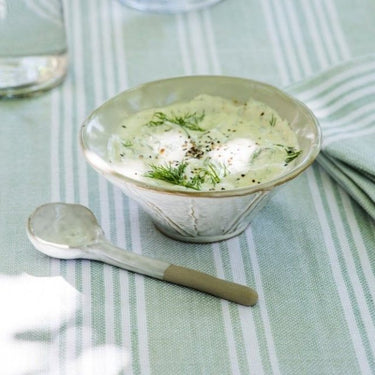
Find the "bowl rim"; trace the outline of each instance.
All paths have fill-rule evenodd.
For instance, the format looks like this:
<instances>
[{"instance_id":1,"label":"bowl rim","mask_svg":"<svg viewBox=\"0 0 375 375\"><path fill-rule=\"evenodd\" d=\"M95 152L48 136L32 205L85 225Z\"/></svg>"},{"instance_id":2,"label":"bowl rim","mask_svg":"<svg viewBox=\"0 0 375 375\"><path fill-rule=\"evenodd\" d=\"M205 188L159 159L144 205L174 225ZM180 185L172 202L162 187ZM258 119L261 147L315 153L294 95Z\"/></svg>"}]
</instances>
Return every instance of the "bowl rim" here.
<instances>
[{"instance_id":1,"label":"bowl rim","mask_svg":"<svg viewBox=\"0 0 375 375\"><path fill-rule=\"evenodd\" d=\"M322 141L322 132L318 120L312 111L304 103L288 93L273 85L257 80L235 76L221 75L187 75L185 76L176 76L142 83L128 89L122 91L106 100L89 114L83 122L79 133L80 137L80 145L84 156L93 169L106 177L109 175L120 183L126 183L135 185L139 188L145 190L174 195L193 197L208 197L222 198L248 195L259 192L270 191L277 186L281 185L295 178L309 167L316 159L321 149ZM145 88L152 85L156 85L164 82L176 80L203 79L218 79L237 80L264 87L274 91L280 96L294 102L306 112L310 117L314 126L315 134L315 142L309 150L307 155L297 164L292 169L276 178L260 184L225 190L202 191L190 190L182 190L171 187L153 185L146 182L131 178L120 173L115 169L104 159L91 150L85 136L85 130L91 119L97 113L110 102L116 100L122 95Z\"/></svg>"}]
</instances>

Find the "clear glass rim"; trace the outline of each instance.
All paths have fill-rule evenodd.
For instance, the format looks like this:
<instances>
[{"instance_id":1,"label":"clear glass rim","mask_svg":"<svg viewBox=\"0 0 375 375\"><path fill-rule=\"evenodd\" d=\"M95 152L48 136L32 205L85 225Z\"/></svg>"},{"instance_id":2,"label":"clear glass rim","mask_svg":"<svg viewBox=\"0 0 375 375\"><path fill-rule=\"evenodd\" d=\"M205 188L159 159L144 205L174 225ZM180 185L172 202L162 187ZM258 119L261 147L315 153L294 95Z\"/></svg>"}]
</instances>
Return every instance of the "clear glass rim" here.
<instances>
[{"instance_id":1,"label":"clear glass rim","mask_svg":"<svg viewBox=\"0 0 375 375\"><path fill-rule=\"evenodd\" d=\"M190 2L186 0L180 1L175 0L171 1L169 5L165 5L166 2L156 1L147 2L136 0L120 0L121 3L129 7L137 10L146 12L165 13L175 13L193 11L205 8L215 4L223 0L208 0L196 1Z\"/></svg>"},{"instance_id":2,"label":"clear glass rim","mask_svg":"<svg viewBox=\"0 0 375 375\"><path fill-rule=\"evenodd\" d=\"M245 78L220 75L195 75L191 76L182 76L156 80L138 85L122 92L109 99L97 108L86 118L82 124L80 132L80 144L84 155L89 164L100 173L105 176L109 176L121 183L126 183L134 185L141 189L167 194L192 197L212 197L219 198L241 196L247 195L263 191L268 191L293 179L303 172L314 162L320 151L322 142L322 135L320 126L318 120L309 108L302 102L276 87L267 83ZM207 78L217 78L233 80L238 80L259 85L272 90L279 95L292 101L309 114L312 121L312 128L314 136L314 141L308 151L304 158L300 160L296 159L296 164L292 169L276 178L261 184L228 190L202 191L181 190L153 185L146 182L133 179L118 172L105 160L92 151L86 136L86 130L91 118L109 103L124 94L134 91L142 90L148 86L170 81L187 80L192 79Z\"/></svg>"}]
</instances>

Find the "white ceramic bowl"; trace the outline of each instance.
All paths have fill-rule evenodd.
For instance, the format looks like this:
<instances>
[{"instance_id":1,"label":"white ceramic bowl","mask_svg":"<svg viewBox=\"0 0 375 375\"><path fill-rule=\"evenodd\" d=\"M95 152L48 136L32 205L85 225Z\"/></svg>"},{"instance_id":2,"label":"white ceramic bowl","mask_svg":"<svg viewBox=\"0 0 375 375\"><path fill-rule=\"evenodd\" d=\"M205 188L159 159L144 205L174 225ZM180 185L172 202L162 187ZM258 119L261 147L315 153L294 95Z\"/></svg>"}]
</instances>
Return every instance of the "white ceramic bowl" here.
<instances>
[{"instance_id":1,"label":"white ceramic bowl","mask_svg":"<svg viewBox=\"0 0 375 375\"><path fill-rule=\"evenodd\" d=\"M265 204L278 186L294 178L312 164L319 152L321 143L321 134L317 119L305 105L278 89L267 84L247 79L222 76L186 76L151 82L123 92L112 98L95 110L84 122L81 129L81 144L85 158L93 168L118 187L130 198L136 200L151 217L157 228L163 233L177 240L202 243L223 240L241 233ZM172 187L160 187L132 179L121 174L111 166L107 147L110 136L117 132L125 117L141 110L169 105L176 102L190 100L200 94L214 95L245 102L250 98L263 102L278 112L281 117L287 120L297 136L302 153L296 160L293 167L283 175L271 181L254 186L245 187L232 190L203 192L199 191L178 191Z\"/></svg>"}]
</instances>

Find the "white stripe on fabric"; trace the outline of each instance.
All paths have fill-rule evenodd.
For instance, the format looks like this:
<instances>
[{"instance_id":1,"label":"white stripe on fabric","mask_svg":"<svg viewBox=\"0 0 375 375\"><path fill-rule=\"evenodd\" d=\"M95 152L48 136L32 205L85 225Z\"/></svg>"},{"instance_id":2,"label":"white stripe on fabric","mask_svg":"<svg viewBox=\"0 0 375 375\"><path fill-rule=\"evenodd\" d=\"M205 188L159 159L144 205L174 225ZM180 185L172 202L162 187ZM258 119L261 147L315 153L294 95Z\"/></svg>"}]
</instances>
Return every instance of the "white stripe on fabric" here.
<instances>
[{"instance_id":1,"label":"white stripe on fabric","mask_svg":"<svg viewBox=\"0 0 375 375\"><path fill-rule=\"evenodd\" d=\"M124 363L130 362L128 366L125 370L127 375L133 375L133 370L132 366L133 358L133 352L131 346L131 318L129 298L129 275L128 271L120 270L119 275L120 306L121 316L121 340L124 353ZM114 29L114 44L115 58L117 70L118 84L117 89L122 90L126 89L128 85L126 58L124 48L124 43L121 25L122 7L119 2L113 2L111 10ZM114 187L113 191L115 211L116 235L116 240L119 247L126 248L126 240L127 234L125 230L124 203L123 193L118 189Z\"/></svg>"},{"instance_id":2,"label":"white stripe on fabric","mask_svg":"<svg viewBox=\"0 0 375 375\"><path fill-rule=\"evenodd\" d=\"M74 105L75 109L76 119L83 119L86 113L86 103L84 89L84 61L81 24L81 19L82 11L80 2L69 2L70 6L70 17L71 21L73 38L71 38L71 52L74 57L74 64L72 64L72 71L75 83L75 88L76 92ZM82 326L80 331L81 349L84 354L91 353L92 338L91 293L91 263L88 261L81 261L81 273L82 291L80 305L82 317ZM88 206L88 197L87 166L81 154L77 153L79 201L83 205ZM82 373L86 370L86 366L77 370L77 373Z\"/></svg>"},{"instance_id":3,"label":"white stripe on fabric","mask_svg":"<svg viewBox=\"0 0 375 375\"><path fill-rule=\"evenodd\" d=\"M82 260L81 263L82 267L82 271L81 275L82 279L82 353L84 353L86 357L90 359L87 364L83 365L79 373L84 373L84 371L92 372L93 370L91 365L93 361L93 354L92 349L93 339L92 316L92 301L91 278L91 265L90 261Z\"/></svg>"},{"instance_id":4,"label":"white stripe on fabric","mask_svg":"<svg viewBox=\"0 0 375 375\"><path fill-rule=\"evenodd\" d=\"M238 354L236 349L236 345L232 327L229 309L229 302L221 299L221 306L223 313L223 317L225 333L227 341L227 347L229 354L229 358L231 370L231 374L236 375L241 373L238 362ZM215 265L217 276L220 278L225 279L224 269L223 264L221 257L220 248L218 243L214 243L212 246Z\"/></svg>"},{"instance_id":5,"label":"white stripe on fabric","mask_svg":"<svg viewBox=\"0 0 375 375\"><path fill-rule=\"evenodd\" d=\"M321 0L317 0L312 2L311 3L316 11L316 15L317 15L316 19L324 39L328 56L329 56L330 62L333 64L337 63L340 60L338 55L339 55L336 49L337 47L333 36L329 29L328 24L329 20L327 16L328 16L323 8Z\"/></svg>"},{"instance_id":6,"label":"white stripe on fabric","mask_svg":"<svg viewBox=\"0 0 375 375\"><path fill-rule=\"evenodd\" d=\"M358 365L364 374L370 374L370 368L367 360L366 353L356 320L348 292L345 286L345 281L340 266L339 260L335 248L335 246L329 224L321 198L321 192L312 170L310 169L306 171L307 179L316 211L318 216L322 235L326 246L327 252L330 262L332 274L336 285L342 308L342 311L344 315L353 345L353 349L357 358Z\"/></svg>"},{"instance_id":7,"label":"white stripe on fabric","mask_svg":"<svg viewBox=\"0 0 375 375\"><path fill-rule=\"evenodd\" d=\"M72 82L69 76L62 87L60 87L59 104L64 106L64 111L60 110L54 114L59 120L62 130L62 139L59 143L62 152L61 155L57 147L58 156L56 156L58 164L63 163L63 191L64 201L69 202L74 202L74 179L73 174L74 168L72 136L73 132L71 119L73 118L72 97ZM64 330L64 341L59 334L59 346L64 348L61 354L64 358L60 358L60 369L64 369L67 363L76 357L76 347L70 343L75 342L77 334L77 329L75 323ZM66 268L65 279L75 287L76 281L75 262L65 262L65 270ZM62 309L61 317L61 326L71 320L70 312ZM61 194L55 194L57 202L61 200ZM60 137L59 132L55 134L57 144ZM59 272L61 276L61 264L59 264ZM60 168L57 168L58 173L60 173ZM59 160L60 156L62 160Z\"/></svg>"},{"instance_id":8,"label":"white stripe on fabric","mask_svg":"<svg viewBox=\"0 0 375 375\"><path fill-rule=\"evenodd\" d=\"M105 73L105 84L106 92L105 99L114 96L116 91L115 88L115 82L114 71L113 67L115 66L113 49L112 47L111 28L112 20L110 16L108 8L109 8L107 0L100 0L101 18L100 16L101 22L102 31L101 35L102 37L103 55L103 65Z\"/></svg>"},{"instance_id":9,"label":"white stripe on fabric","mask_svg":"<svg viewBox=\"0 0 375 375\"><path fill-rule=\"evenodd\" d=\"M74 64L72 64L72 70L75 83L75 90L76 94L74 103L76 118L83 121L86 114L86 104L84 88L84 65L83 48L81 26L81 13L82 13L79 2L75 2L71 9L70 15L73 32L74 37L71 42L72 46L71 50L74 57ZM87 170L87 166L85 161L81 154L78 151L77 155L79 198L79 202L88 207L88 193Z\"/></svg>"},{"instance_id":10,"label":"white stripe on fabric","mask_svg":"<svg viewBox=\"0 0 375 375\"><path fill-rule=\"evenodd\" d=\"M334 223L340 245L341 252L345 261L346 266L351 285L352 285L360 316L367 333L371 349L374 356L375 356L375 340L372 339L375 337L375 327L372 321L371 314L369 310L361 283L359 279L352 253L345 231L344 225L341 220L334 220ZM321 173L321 175L323 186L327 199L328 205L333 217L340 217L340 214L337 201L335 198L333 191L332 182L325 173Z\"/></svg>"},{"instance_id":11,"label":"white stripe on fabric","mask_svg":"<svg viewBox=\"0 0 375 375\"><path fill-rule=\"evenodd\" d=\"M92 0L88 4L88 16L89 22L90 38L89 42L91 54L92 54L91 59L92 66L94 79L93 80L93 88L94 104L99 105L103 100L103 89L101 76L101 72L99 64L101 60L100 51L100 41L99 28L97 22L98 17L97 6ZM95 370L92 367L94 351L92 346L90 347L86 347L85 350L87 352L90 359L89 363L91 368L88 372ZM100 202L104 199L102 197L103 193L101 190L101 182L102 177L98 177L99 184L99 188ZM105 224L101 216L100 221L102 226L105 232ZM93 328L91 324L89 328L91 332L93 332ZM103 210L101 206L101 213L103 216ZM91 301L91 294L90 296L90 303ZM92 318L91 323L92 325Z\"/></svg>"},{"instance_id":12,"label":"white stripe on fabric","mask_svg":"<svg viewBox=\"0 0 375 375\"><path fill-rule=\"evenodd\" d=\"M99 6L101 17L103 54L104 62L105 84L106 93L105 98L112 97L115 93L115 80L113 68L114 64L113 51L111 47L111 31L109 26L111 25L112 21L109 16L108 7L108 3L101 0ZM113 267L105 264L103 268L104 276L104 287L106 299L105 308L105 336L107 345L115 343L115 335L114 337L115 328L114 315L115 317L114 306L114 294ZM109 239L110 237L110 216L109 197L108 184L106 180L101 179L99 184L100 188L101 206L101 213L102 223L104 220L104 226L103 228ZM110 358L106 358L106 363L110 364Z\"/></svg>"},{"instance_id":13,"label":"white stripe on fabric","mask_svg":"<svg viewBox=\"0 0 375 375\"><path fill-rule=\"evenodd\" d=\"M341 115L339 114L336 120L333 119L325 123L324 130L325 135L337 132L349 130L355 130L359 126L360 126L363 121L367 121L367 118L371 118L375 113L375 102L371 102L356 109L351 111L350 113L346 113Z\"/></svg>"},{"instance_id":14,"label":"white stripe on fabric","mask_svg":"<svg viewBox=\"0 0 375 375\"><path fill-rule=\"evenodd\" d=\"M304 73L310 75L312 72L312 68L308 56L305 43L302 37L302 34L299 28L298 15L296 14L295 9L290 1L285 2L286 9L286 13L290 20L291 31L296 43L296 50L301 52L299 55Z\"/></svg>"},{"instance_id":15,"label":"white stripe on fabric","mask_svg":"<svg viewBox=\"0 0 375 375\"><path fill-rule=\"evenodd\" d=\"M281 37L281 43L285 50L288 57L288 62L290 66L291 77L293 81L300 80L302 76L300 68L298 64L299 57L293 47L294 43L290 35L289 28L285 26L286 15L283 10L283 8L280 0L271 0L272 6L275 11L274 25L277 25L276 29L277 29Z\"/></svg>"},{"instance_id":16,"label":"white stripe on fabric","mask_svg":"<svg viewBox=\"0 0 375 375\"><path fill-rule=\"evenodd\" d=\"M375 132L375 125L374 127L375 119L375 113L372 113L371 115L352 124L352 126L343 127L342 129L337 128L332 130L336 130L330 133L324 132L323 144L323 148L324 148L335 142L342 140L349 139L362 136L371 134Z\"/></svg>"},{"instance_id":17,"label":"white stripe on fabric","mask_svg":"<svg viewBox=\"0 0 375 375\"><path fill-rule=\"evenodd\" d=\"M372 89L369 87L362 87L375 82L375 72L370 72L373 74L368 74L364 76L359 77L353 76L351 80L341 84L339 86L330 88L325 94L322 94L314 100L310 100L308 103L310 108L314 110L321 110L327 108L335 107L342 108L339 105L344 99L347 95L353 96L354 91L362 89L367 90ZM340 101L331 105L328 104L336 99L340 99ZM332 110L328 113L335 112ZM362 97L358 93L357 96Z\"/></svg>"},{"instance_id":18,"label":"white stripe on fabric","mask_svg":"<svg viewBox=\"0 0 375 375\"><path fill-rule=\"evenodd\" d=\"M51 131L50 135L51 139L50 141L51 169L51 201L56 202L60 201L60 179L59 156L59 144L58 140L61 114L60 116L59 105L60 95L58 90L53 90L51 94ZM60 354L61 336L59 333L50 347L48 363L50 372L58 374L60 371L60 361L61 363ZM49 258L50 276L56 276L61 274L61 261L53 258ZM50 322L50 328L52 332L56 326L59 327L63 325L62 307L61 306L59 316L55 317L58 324L54 322Z\"/></svg>"},{"instance_id":19,"label":"white stripe on fabric","mask_svg":"<svg viewBox=\"0 0 375 375\"><path fill-rule=\"evenodd\" d=\"M185 18L182 14L178 14L176 15L177 21L177 30L180 49L181 56L181 60L183 64L184 73L187 75L191 75L193 72L193 70L190 57L189 56L189 51L188 53L189 48L188 44L187 37L185 30Z\"/></svg>"},{"instance_id":20,"label":"white stripe on fabric","mask_svg":"<svg viewBox=\"0 0 375 375\"><path fill-rule=\"evenodd\" d=\"M330 105L323 107L313 109L314 113L319 117L327 117L333 115L341 110L345 109L349 104L357 100L362 100L371 95L375 95L375 86L368 86L370 87L363 88L359 90L355 91L356 89L354 88L348 92L344 93L340 99ZM315 108L312 105L311 108Z\"/></svg>"},{"instance_id":21,"label":"white stripe on fabric","mask_svg":"<svg viewBox=\"0 0 375 375\"><path fill-rule=\"evenodd\" d=\"M121 91L128 88L128 83L127 66L126 55L124 49L124 40L122 30L122 25L121 18L123 14L123 6L118 2L112 2L112 17L114 28L115 43L114 44L115 54L116 58L115 58L117 70L116 69L118 80L117 79L118 85L117 89Z\"/></svg>"},{"instance_id":22,"label":"white stripe on fabric","mask_svg":"<svg viewBox=\"0 0 375 375\"><path fill-rule=\"evenodd\" d=\"M77 342L77 318L76 314L73 318L69 315L65 315L64 321L70 323L65 332L65 341L64 350L65 366L70 362L74 367L77 363L75 361L77 356L76 349L76 345L71 344ZM76 288L76 263L73 261L66 261L66 273L65 277L67 282L69 282L72 286Z\"/></svg>"},{"instance_id":23,"label":"white stripe on fabric","mask_svg":"<svg viewBox=\"0 0 375 375\"><path fill-rule=\"evenodd\" d=\"M75 199L74 194L74 177L73 173L74 169L74 157L73 159L74 152L72 140L73 136L72 122L73 114L72 88L71 79L68 78L62 88L64 108L63 123L63 146L64 174L65 202L69 203L73 203Z\"/></svg>"},{"instance_id":24,"label":"white stripe on fabric","mask_svg":"<svg viewBox=\"0 0 375 375\"><path fill-rule=\"evenodd\" d=\"M129 303L129 273L125 270L119 270L119 277L120 300L121 320L121 326L120 328L121 332L122 346L125 351L124 356L124 362L130 359L130 363L132 363L131 336L130 304ZM118 246L122 248L126 248L126 237L125 226L123 194L119 189L114 188L113 196L114 195L115 214L116 230L116 238ZM129 375L133 373L131 366L129 366L126 373Z\"/></svg>"},{"instance_id":25,"label":"white stripe on fabric","mask_svg":"<svg viewBox=\"0 0 375 375\"><path fill-rule=\"evenodd\" d=\"M53 90L51 94L51 131L50 150L51 162L50 166L51 180L51 198L52 202L56 202L60 200L60 177L59 154L59 126L60 119L59 106L59 90Z\"/></svg>"},{"instance_id":26,"label":"white stripe on fabric","mask_svg":"<svg viewBox=\"0 0 375 375\"><path fill-rule=\"evenodd\" d=\"M261 357L253 314L247 307L242 306L238 306L240 320L242 331L244 338L244 344L248 362L249 369L251 374L253 373L259 375L264 373ZM238 236L227 240L230 263L233 275L233 281L246 286L246 277L243 260L240 249Z\"/></svg>"},{"instance_id":27,"label":"white stripe on fabric","mask_svg":"<svg viewBox=\"0 0 375 375\"><path fill-rule=\"evenodd\" d=\"M340 192L340 196L342 200L344 209L347 215L352 236L357 249L357 253L361 266L363 273L370 291L372 301L375 301L375 277L373 269L372 271L371 263L365 243L361 234L360 229L358 223L355 219L352 202L349 196L341 188ZM375 233L375 224L371 221L374 233ZM371 252L374 249L370 249Z\"/></svg>"},{"instance_id":28,"label":"white stripe on fabric","mask_svg":"<svg viewBox=\"0 0 375 375\"><path fill-rule=\"evenodd\" d=\"M283 49L281 44L279 40L279 36L274 26L272 13L274 12L270 4L270 0L265 0L260 2L263 8L263 12L266 25L272 45L275 57L274 61L276 61L280 76L281 84L284 85L288 84L290 81L288 69L285 59L283 57Z\"/></svg>"},{"instance_id":29,"label":"white stripe on fabric","mask_svg":"<svg viewBox=\"0 0 375 375\"><path fill-rule=\"evenodd\" d=\"M140 373L146 375L151 373L149 356L148 343L147 321L146 312L145 290L144 283L144 276L135 273L136 290L135 293L136 294L137 326L139 345L139 355ZM139 217L138 206L134 201L129 201L129 212L131 220L131 235L133 247L133 251L138 254L142 254L141 240L140 235Z\"/></svg>"},{"instance_id":30,"label":"white stripe on fabric","mask_svg":"<svg viewBox=\"0 0 375 375\"><path fill-rule=\"evenodd\" d=\"M306 102L320 95L331 88L342 83L356 75L361 75L369 72L375 69L375 62L367 62L353 67L347 68L343 71L338 72L332 76L328 78L323 80L320 84L315 85L311 88L307 88L299 94L300 99Z\"/></svg>"},{"instance_id":31,"label":"white stripe on fabric","mask_svg":"<svg viewBox=\"0 0 375 375\"><path fill-rule=\"evenodd\" d=\"M321 40L319 33L317 30L318 28L314 20L313 13L311 6L311 0L302 0L301 3L305 18L307 27L310 32L311 39L315 50L315 54L318 60L319 64L322 69L327 68L329 65L328 58L325 51L323 47L325 42Z\"/></svg>"},{"instance_id":32,"label":"white stripe on fabric","mask_svg":"<svg viewBox=\"0 0 375 375\"><path fill-rule=\"evenodd\" d=\"M111 265L103 264L104 291L105 299L104 303L105 317L104 319L105 323L105 336L106 344L110 344L114 343L114 300L113 277L113 269ZM108 184L103 178L99 178L99 185L100 209L101 225L105 233L107 238L109 238L110 231L109 202ZM105 363L109 363L110 358L105 359Z\"/></svg>"},{"instance_id":33,"label":"white stripe on fabric","mask_svg":"<svg viewBox=\"0 0 375 375\"><path fill-rule=\"evenodd\" d=\"M326 8L324 12L328 15L330 24L333 30L335 37L335 41L339 47L340 55L342 60L348 60L351 55L350 50L344 36L344 33L342 29L340 24L339 19L335 5L333 0L323 0L323 4Z\"/></svg>"},{"instance_id":34,"label":"white stripe on fabric","mask_svg":"<svg viewBox=\"0 0 375 375\"><path fill-rule=\"evenodd\" d=\"M191 48L193 59L194 64L195 62L196 71L200 74L207 74L210 72L208 60L206 57L206 48L204 44L204 40L203 36L202 27L199 17L201 13L199 12L190 12L185 15L186 19L187 19L191 44Z\"/></svg>"},{"instance_id":35,"label":"white stripe on fabric","mask_svg":"<svg viewBox=\"0 0 375 375\"><path fill-rule=\"evenodd\" d=\"M64 182L65 202L70 203L74 203L75 199L74 188L75 184L74 177L74 148L72 140L73 138L73 125L72 121L73 115L73 99L72 81L69 76L62 88L62 93L64 106L63 125L63 138ZM74 316L72 324L65 330L64 355L64 366L71 362L73 364L74 359L77 357L76 348L72 343L76 342L77 334L76 316ZM76 285L76 262L65 261L66 272L65 277L68 282L75 287ZM65 323L72 318L68 314L64 318Z\"/></svg>"},{"instance_id":36,"label":"white stripe on fabric","mask_svg":"<svg viewBox=\"0 0 375 375\"><path fill-rule=\"evenodd\" d=\"M373 126L367 128L350 133L343 133L327 138L327 140L323 143L325 148L332 144L336 142L341 141L346 139L350 139L354 137L361 137L371 135L375 133L375 127Z\"/></svg>"},{"instance_id":37,"label":"white stripe on fabric","mask_svg":"<svg viewBox=\"0 0 375 375\"><path fill-rule=\"evenodd\" d=\"M265 302L266 300L264 292L263 285L261 277L261 272L256 251L256 248L251 228L250 226L245 232L246 236L246 240L249 247L249 253L251 261L252 268L254 273L255 283L255 287L257 291L259 298L258 302L263 322L269 355L270 362L273 374L277 375L281 374L278 358L276 353L276 349L272 332L270 320Z\"/></svg>"},{"instance_id":38,"label":"white stripe on fabric","mask_svg":"<svg viewBox=\"0 0 375 375\"><path fill-rule=\"evenodd\" d=\"M205 35L207 39L208 49L208 54L210 58L210 60L212 64L212 72L210 73L220 75L221 73L221 68L217 52L216 46L216 42L213 30L211 18L210 14L211 14L207 8L206 10L202 11L203 20L204 28L204 35Z\"/></svg>"}]
</instances>

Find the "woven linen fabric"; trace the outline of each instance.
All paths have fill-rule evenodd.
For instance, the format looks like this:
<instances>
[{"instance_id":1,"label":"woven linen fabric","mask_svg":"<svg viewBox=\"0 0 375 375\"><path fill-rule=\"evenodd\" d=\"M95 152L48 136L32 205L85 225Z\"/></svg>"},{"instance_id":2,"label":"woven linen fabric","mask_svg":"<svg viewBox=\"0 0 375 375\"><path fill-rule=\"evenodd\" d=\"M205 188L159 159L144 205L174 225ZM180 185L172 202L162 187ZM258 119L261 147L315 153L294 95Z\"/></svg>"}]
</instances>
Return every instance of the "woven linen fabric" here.
<instances>
[{"instance_id":1,"label":"woven linen fabric","mask_svg":"<svg viewBox=\"0 0 375 375\"><path fill-rule=\"evenodd\" d=\"M302 83L294 85L289 90L310 107L319 120L323 130L323 144L322 151L318 159L320 163L333 178L368 212L371 217L375 220L375 134L375 55L370 55L340 65L311 79L306 80Z\"/></svg>"},{"instance_id":2,"label":"woven linen fabric","mask_svg":"<svg viewBox=\"0 0 375 375\"><path fill-rule=\"evenodd\" d=\"M324 82L335 99L347 82L354 84L358 71L371 62L359 57L375 53L375 8L373 0L225 0L202 11L172 15L144 13L129 9L116 0L66 0L65 11L70 60L68 76L62 85L41 95L25 99L0 101L0 375L118 375L342 375L375 374L375 224L369 213L369 201L361 203L345 180L340 183L321 159L297 178L281 187L244 233L227 241L205 245L181 243L163 236L139 207L96 173L86 164L80 150L78 139L80 125L93 109L118 92L148 81L179 75L220 74L256 79L289 90L294 82L293 93L311 106L321 120L325 134L323 156L340 165L361 190L371 195L371 164L373 132L360 138L359 129L370 129L370 107L372 82L366 78L356 92L369 92L362 105L357 107L358 98L347 96L356 107L352 110L348 103L337 112L320 113L319 108L333 110L324 91L302 98ZM88 206L96 215L109 240L120 247L253 287L259 292L259 303L253 307L240 306L208 295L99 263L80 260L66 261L48 258L34 249L24 232L28 217L38 205L53 201L74 202ZM332 120L332 141L347 125L355 135L356 153L350 154L350 139L337 137L337 142L327 143ZM357 119L361 127L354 131L350 118ZM350 175L361 171L361 183ZM368 108L369 112L361 114L355 108ZM335 76L338 92L331 84ZM342 80L341 71L351 75Z\"/></svg>"}]
</instances>

